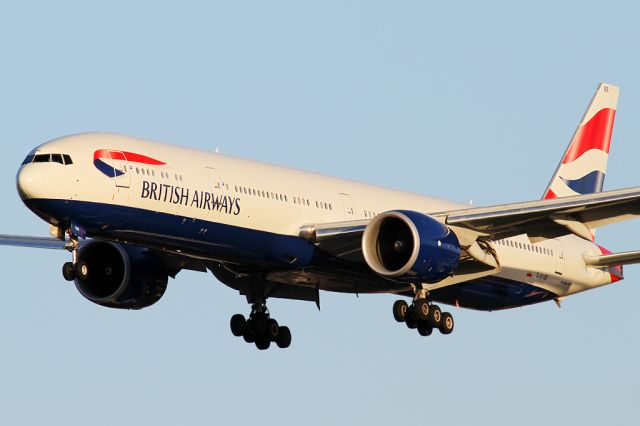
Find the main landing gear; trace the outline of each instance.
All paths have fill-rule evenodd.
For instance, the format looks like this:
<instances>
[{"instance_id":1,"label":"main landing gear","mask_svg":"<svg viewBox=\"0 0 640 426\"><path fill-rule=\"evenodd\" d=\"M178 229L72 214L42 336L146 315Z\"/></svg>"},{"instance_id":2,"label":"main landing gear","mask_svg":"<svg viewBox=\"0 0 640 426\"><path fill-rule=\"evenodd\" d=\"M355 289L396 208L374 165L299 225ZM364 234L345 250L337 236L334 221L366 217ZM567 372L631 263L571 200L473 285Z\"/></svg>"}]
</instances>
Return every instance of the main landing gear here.
<instances>
[{"instance_id":1,"label":"main landing gear","mask_svg":"<svg viewBox=\"0 0 640 426\"><path fill-rule=\"evenodd\" d=\"M255 343L256 347L261 350L265 350L269 348L272 342L276 343L278 347L283 348L289 347L291 342L291 334L288 327L279 325L276 320L271 318L265 303L254 303L248 320L241 314L232 315L230 322L231 331L233 335L238 337L242 336L247 343Z\"/></svg>"},{"instance_id":2,"label":"main landing gear","mask_svg":"<svg viewBox=\"0 0 640 426\"><path fill-rule=\"evenodd\" d=\"M397 322L405 322L408 328L413 329L417 329L418 333L423 336L428 336L432 334L434 328L438 329L442 334L452 334L454 327L454 321L453 317L450 313L441 311L440 307L434 304L430 304L426 298L416 298L412 305L408 305L406 301L402 300L396 301L393 306L393 315Z\"/></svg>"}]
</instances>

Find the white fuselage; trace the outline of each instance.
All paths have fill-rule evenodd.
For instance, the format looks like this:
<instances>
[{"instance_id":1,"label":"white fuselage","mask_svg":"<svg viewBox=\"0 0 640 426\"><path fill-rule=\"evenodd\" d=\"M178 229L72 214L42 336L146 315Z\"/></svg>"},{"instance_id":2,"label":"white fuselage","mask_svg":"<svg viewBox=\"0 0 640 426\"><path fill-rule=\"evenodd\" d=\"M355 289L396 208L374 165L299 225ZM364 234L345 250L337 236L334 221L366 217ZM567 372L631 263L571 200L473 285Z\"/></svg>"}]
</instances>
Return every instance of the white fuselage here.
<instances>
[{"instance_id":1,"label":"white fuselage","mask_svg":"<svg viewBox=\"0 0 640 426\"><path fill-rule=\"evenodd\" d=\"M198 234L204 236L211 232L206 224L219 224L241 229L297 238L303 225L370 219L381 212L402 209L426 213L466 208L466 205L444 200L269 164L114 134L93 133L65 137L40 145L30 154L57 153L70 155L73 164L65 165L54 162L31 163L22 167L17 178L22 198L85 202L97 205L124 206L147 212L173 215L186 225L190 221L199 223ZM501 266L499 277L532 285L561 297L610 283L612 279L607 270L587 267L581 257L585 254L601 254L601 249L592 242L570 235L533 244L526 235L492 242ZM136 153L158 161L152 164L120 159L118 152ZM113 153L97 160L117 170L112 177L96 166L95 153L100 150ZM152 237L158 232L151 221L147 233ZM238 253L239 262L243 253Z\"/></svg>"}]
</instances>

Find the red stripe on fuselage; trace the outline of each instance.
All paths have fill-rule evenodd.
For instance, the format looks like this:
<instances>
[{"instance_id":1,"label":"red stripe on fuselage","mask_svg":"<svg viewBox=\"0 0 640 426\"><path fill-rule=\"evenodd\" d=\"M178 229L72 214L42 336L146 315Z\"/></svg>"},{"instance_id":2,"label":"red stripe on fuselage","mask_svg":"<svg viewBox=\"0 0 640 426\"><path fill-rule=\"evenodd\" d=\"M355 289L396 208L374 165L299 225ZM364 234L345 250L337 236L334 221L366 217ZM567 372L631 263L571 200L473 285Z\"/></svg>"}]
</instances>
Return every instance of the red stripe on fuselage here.
<instances>
[{"instance_id":1,"label":"red stripe on fuselage","mask_svg":"<svg viewBox=\"0 0 640 426\"><path fill-rule=\"evenodd\" d=\"M94 156L94 161L98 159L108 159L121 160L138 163L150 165L163 165L167 164L163 162L144 155L128 152L116 151L104 149L95 151Z\"/></svg>"},{"instance_id":2,"label":"red stripe on fuselage","mask_svg":"<svg viewBox=\"0 0 640 426\"><path fill-rule=\"evenodd\" d=\"M594 115L589 121L579 128L563 161L563 164L570 163L578 158L587 151L591 149L598 149L603 151L609 153L610 144L614 121L616 111L614 109L604 108Z\"/></svg>"}]
</instances>

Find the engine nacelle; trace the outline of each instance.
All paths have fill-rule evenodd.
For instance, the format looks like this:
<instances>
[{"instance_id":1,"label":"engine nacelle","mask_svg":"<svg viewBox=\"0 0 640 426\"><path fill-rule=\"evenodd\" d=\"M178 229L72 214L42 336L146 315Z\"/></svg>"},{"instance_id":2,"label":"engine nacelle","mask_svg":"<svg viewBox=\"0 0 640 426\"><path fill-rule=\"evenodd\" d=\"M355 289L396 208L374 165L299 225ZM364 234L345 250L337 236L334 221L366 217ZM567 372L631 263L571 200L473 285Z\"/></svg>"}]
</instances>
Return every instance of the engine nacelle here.
<instances>
[{"instance_id":1,"label":"engine nacelle","mask_svg":"<svg viewBox=\"0 0 640 426\"><path fill-rule=\"evenodd\" d=\"M158 301L165 292L168 281L168 275L161 261L149 250L144 248L94 240L87 243L80 248L78 255L78 262L86 262L86 279L76 278L75 283L76 287L83 297L99 305L113 308L126 309L139 309L147 307Z\"/></svg>"},{"instance_id":2,"label":"engine nacelle","mask_svg":"<svg viewBox=\"0 0 640 426\"><path fill-rule=\"evenodd\" d=\"M457 267L460 257L460 246L457 236L449 228L432 217L415 211L398 210L386 212L377 216L367 225L362 238L362 249L365 260L369 267L379 275L403 281L418 282L437 282L449 276Z\"/></svg>"}]
</instances>

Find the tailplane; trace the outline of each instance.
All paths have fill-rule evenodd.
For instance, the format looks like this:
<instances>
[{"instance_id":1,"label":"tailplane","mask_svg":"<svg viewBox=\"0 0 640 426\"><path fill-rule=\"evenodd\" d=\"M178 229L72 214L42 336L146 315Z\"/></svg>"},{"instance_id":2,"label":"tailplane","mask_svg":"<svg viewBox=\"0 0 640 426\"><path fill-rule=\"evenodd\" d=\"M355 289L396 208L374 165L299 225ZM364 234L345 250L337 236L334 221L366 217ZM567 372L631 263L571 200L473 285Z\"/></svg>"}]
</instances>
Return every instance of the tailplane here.
<instances>
[{"instance_id":1,"label":"tailplane","mask_svg":"<svg viewBox=\"0 0 640 426\"><path fill-rule=\"evenodd\" d=\"M543 199L559 198L573 195L595 193L602 191L606 171L610 145L619 92L619 88L611 84L601 83L598 87L564 155L543 195Z\"/></svg>"}]
</instances>

